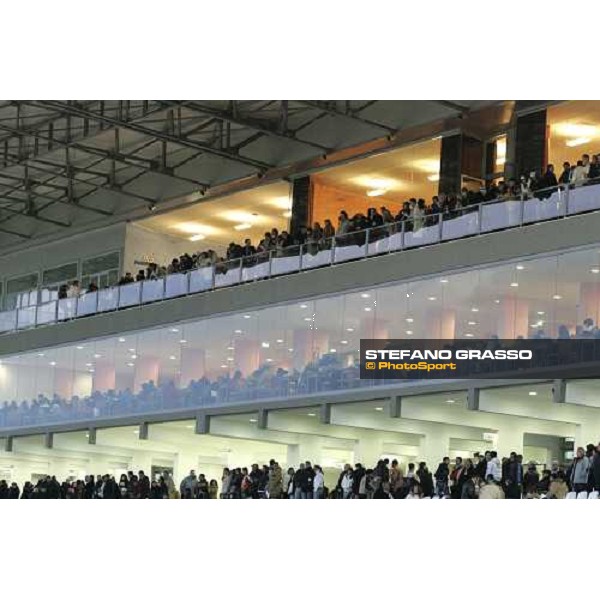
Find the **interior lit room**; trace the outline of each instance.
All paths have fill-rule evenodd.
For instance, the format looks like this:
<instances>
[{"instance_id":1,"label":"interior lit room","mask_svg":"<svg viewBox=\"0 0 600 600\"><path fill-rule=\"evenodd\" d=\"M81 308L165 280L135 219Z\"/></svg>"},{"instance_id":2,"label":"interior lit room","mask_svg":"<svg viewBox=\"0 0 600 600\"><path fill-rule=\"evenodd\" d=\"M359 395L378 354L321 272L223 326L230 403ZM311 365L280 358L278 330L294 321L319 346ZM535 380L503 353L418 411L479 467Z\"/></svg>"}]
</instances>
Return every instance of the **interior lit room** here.
<instances>
[{"instance_id":1,"label":"interior lit room","mask_svg":"<svg viewBox=\"0 0 600 600\"><path fill-rule=\"evenodd\" d=\"M429 204L433 195L437 194L439 177L441 138L437 137L429 140L352 162L317 173L313 176L312 203L312 221L322 223L326 219L330 219L335 227L339 211L346 210L350 216L359 212L366 214L368 208L385 205L394 215L398 212L404 202L413 197L422 198Z\"/></svg>"},{"instance_id":2,"label":"interior lit room","mask_svg":"<svg viewBox=\"0 0 600 600\"><path fill-rule=\"evenodd\" d=\"M596 101L577 101L560 102L547 108L548 138L548 163L554 164L558 176L562 170L562 165L566 160L572 165L581 159L582 154L586 153L590 155L600 153L600 104Z\"/></svg>"}]
</instances>

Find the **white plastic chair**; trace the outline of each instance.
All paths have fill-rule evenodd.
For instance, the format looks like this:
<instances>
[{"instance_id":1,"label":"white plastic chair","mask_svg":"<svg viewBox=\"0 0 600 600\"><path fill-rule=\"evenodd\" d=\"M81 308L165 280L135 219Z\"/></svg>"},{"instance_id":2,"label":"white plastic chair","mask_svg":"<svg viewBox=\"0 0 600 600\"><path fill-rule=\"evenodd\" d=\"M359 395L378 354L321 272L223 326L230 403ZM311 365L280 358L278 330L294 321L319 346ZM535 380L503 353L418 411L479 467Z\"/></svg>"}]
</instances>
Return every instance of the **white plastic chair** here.
<instances>
[{"instance_id":1,"label":"white plastic chair","mask_svg":"<svg viewBox=\"0 0 600 600\"><path fill-rule=\"evenodd\" d=\"M565 499L576 499L577 497L577 493L575 492L570 492L566 495Z\"/></svg>"},{"instance_id":2,"label":"white plastic chair","mask_svg":"<svg viewBox=\"0 0 600 600\"><path fill-rule=\"evenodd\" d=\"M600 493L600 492L597 491L593 491L589 493L588 498L589 499L599 499Z\"/></svg>"},{"instance_id":3,"label":"white plastic chair","mask_svg":"<svg viewBox=\"0 0 600 600\"><path fill-rule=\"evenodd\" d=\"M577 494L577 499L588 499L588 492L586 491L582 491Z\"/></svg>"}]
</instances>

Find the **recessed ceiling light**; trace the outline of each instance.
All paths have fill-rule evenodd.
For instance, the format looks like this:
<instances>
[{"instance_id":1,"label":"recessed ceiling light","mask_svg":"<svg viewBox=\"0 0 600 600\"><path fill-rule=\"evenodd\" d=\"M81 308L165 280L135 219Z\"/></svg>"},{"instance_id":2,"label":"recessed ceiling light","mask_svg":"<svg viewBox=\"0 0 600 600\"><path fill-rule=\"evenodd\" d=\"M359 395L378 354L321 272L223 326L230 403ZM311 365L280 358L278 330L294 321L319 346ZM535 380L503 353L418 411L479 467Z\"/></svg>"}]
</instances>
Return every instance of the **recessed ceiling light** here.
<instances>
[{"instance_id":1,"label":"recessed ceiling light","mask_svg":"<svg viewBox=\"0 0 600 600\"><path fill-rule=\"evenodd\" d=\"M242 318L246 319L250 319L251 317L252 316L247 314L242 316L244 317Z\"/></svg>"},{"instance_id":2,"label":"recessed ceiling light","mask_svg":"<svg viewBox=\"0 0 600 600\"><path fill-rule=\"evenodd\" d=\"M276 342L278 343L282 343L285 341L282 339L277 339Z\"/></svg>"},{"instance_id":3,"label":"recessed ceiling light","mask_svg":"<svg viewBox=\"0 0 600 600\"><path fill-rule=\"evenodd\" d=\"M447 283L448 283L448 279L447 279L443 278L445 279L440 279L440 283L444 284Z\"/></svg>"},{"instance_id":4,"label":"recessed ceiling light","mask_svg":"<svg viewBox=\"0 0 600 600\"><path fill-rule=\"evenodd\" d=\"M404 320L408 323L413 323L414 321L414 319L410 317L408 317Z\"/></svg>"},{"instance_id":5,"label":"recessed ceiling light","mask_svg":"<svg viewBox=\"0 0 600 600\"><path fill-rule=\"evenodd\" d=\"M186 339L182 339L181 338L180 343L183 344L187 343L187 340Z\"/></svg>"},{"instance_id":6,"label":"recessed ceiling light","mask_svg":"<svg viewBox=\"0 0 600 600\"><path fill-rule=\"evenodd\" d=\"M511 282L510 285L510 287L517 287L519 286L518 282Z\"/></svg>"},{"instance_id":7,"label":"recessed ceiling light","mask_svg":"<svg viewBox=\"0 0 600 600\"><path fill-rule=\"evenodd\" d=\"M177 328L171 328L170 331L174 333L178 333L179 331L179 329Z\"/></svg>"},{"instance_id":8,"label":"recessed ceiling light","mask_svg":"<svg viewBox=\"0 0 600 600\"><path fill-rule=\"evenodd\" d=\"M245 230L250 228L253 226L249 223L242 223L235 225L233 228L238 231Z\"/></svg>"},{"instance_id":9,"label":"recessed ceiling light","mask_svg":"<svg viewBox=\"0 0 600 600\"><path fill-rule=\"evenodd\" d=\"M227 350L231 351L235 349L234 348L233 346L229 346L228 345Z\"/></svg>"},{"instance_id":10,"label":"recessed ceiling light","mask_svg":"<svg viewBox=\"0 0 600 600\"><path fill-rule=\"evenodd\" d=\"M171 360L176 360L176 356L174 355L170 355L169 358Z\"/></svg>"},{"instance_id":11,"label":"recessed ceiling light","mask_svg":"<svg viewBox=\"0 0 600 600\"><path fill-rule=\"evenodd\" d=\"M383 188L377 188L379 189L375 189L367 191L367 196L371 197L375 197L384 195L387 191L387 189Z\"/></svg>"},{"instance_id":12,"label":"recessed ceiling light","mask_svg":"<svg viewBox=\"0 0 600 600\"><path fill-rule=\"evenodd\" d=\"M139 430L135 430L132 432L136 435L139 435Z\"/></svg>"},{"instance_id":13,"label":"recessed ceiling light","mask_svg":"<svg viewBox=\"0 0 600 600\"><path fill-rule=\"evenodd\" d=\"M89 373L93 373L96 371L92 368L91 368L89 369L88 370Z\"/></svg>"},{"instance_id":14,"label":"recessed ceiling light","mask_svg":"<svg viewBox=\"0 0 600 600\"><path fill-rule=\"evenodd\" d=\"M56 366L57 363L54 361L52 361L48 363L50 364L48 365L52 366Z\"/></svg>"},{"instance_id":15,"label":"recessed ceiling light","mask_svg":"<svg viewBox=\"0 0 600 600\"><path fill-rule=\"evenodd\" d=\"M234 333L237 334L241 334L242 332L242 330L238 329L234 330Z\"/></svg>"},{"instance_id":16,"label":"recessed ceiling light","mask_svg":"<svg viewBox=\"0 0 600 600\"><path fill-rule=\"evenodd\" d=\"M341 339L340 344L344 345L348 344L348 341L346 340L342 340Z\"/></svg>"},{"instance_id":17,"label":"recessed ceiling light","mask_svg":"<svg viewBox=\"0 0 600 600\"><path fill-rule=\"evenodd\" d=\"M101 356L101 354L94 354L94 358L100 358Z\"/></svg>"},{"instance_id":18,"label":"recessed ceiling light","mask_svg":"<svg viewBox=\"0 0 600 600\"><path fill-rule=\"evenodd\" d=\"M135 348L130 348L127 350L131 353L135 353Z\"/></svg>"},{"instance_id":19,"label":"recessed ceiling light","mask_svg":"<svg viewBox=\"0 0 600 600\"><path fill-rule=\"evenodd\" d=\"M558 300L562 299L562 296L558 294L556 294L552 296L554 300Z\"/></svg>"},{"instance_id":20,"label":"recessed ceiling light","mask_svg":"<svg viewBox=\"0 0 600 600\"><path fill-rule=\"evenodd\" d=\"M465 333L465 337L467 337L472 338L473 336L473 334L471 333Z\"/></svg>"},{"instance_id":21,"label":"recessed ceiling light","mask_svg":"<svg viewBox=\"0 0 600 600\"><path fill-rule=\"evenodd\" d=\"M600 268L596 267L594 267L590 269L590 271L591 273L596 274L600 273Z\"/></svg>"},{"instance_id":22,"label":"recessed ceiling light","mask_svg":"<svg viewBox=\"0 0 600 600\"><path fill-rule=\"evenodd\" d=\"M383 411L383 407L375 407L375 411Z\"/></svg>"},{"instance_id":23,"label":"recessed ceiling light","mask_svg":"<svg viewBox=\"0 0 600 600\"><path fill-rule=\"evenodd\" d=\"M516 264L516 269L519 270L524 270L524 266L519 264L517 266Z\"/></svg>"},{"instance_id":24,"label":"recessed ceiling light","mask_svg":"<svg viewBox=\"0 0 600 600\"><path fill-rule=\"evenodd\" d=\"M313 320L313 318L311 317L306 317L305 316L304 321L309 322Z\"/></svg>"},{"instance_id":25,"label":"recessed ceiling light","mask_svg":"<svg viewBox=\"0 0 600 600\"><path fill-rule=\"evenodd\" d=\"M473 326L477 325L477 322L473 321L468 321L468 323L467 324L471 326Z\"/></svg>"},{"instance_id":26,"label":"recessed ceiling light","mask_svg":"<svg viewBox=\"0 0 600 600\"><path fill-rule=\"evenodd\" d=\"M471 312L475 312L473 313L479 312L479 308L475 307L472 307L471 310Z\"/></svg>"},{"instance_id":27,"label":"recessed ceiling light","mask_svg":"<svg viewBox=\"0 0 600 600\"><path fill-rule=\"evenodd\" d=\"M121 337L117 339L119 340L118 341L121 343L125 342L126 341L125 338Z\"/></svg>"},{"instance_id":28,"label":"recessed ceiling light","mask_svg":"<svg viewBox=\"0 0 600 600\"><path fill-rule=\"evenodd\" d=\"M587 144L591 142L591 138L581 137L577 138L566 141L566 146L571 147L575 147L580 145Z\"/></svg>"},{"instance_id":29,"label":"recessed ceiling light","mask_svg":"<svg viewBox=\"0 0 600 600\"><path fill-rule=\"evenodd\" d=\"M186 425L185 427L188 429L192 429L195 427L192 425Z\"/></svg>"},{"instance_id":30,"label":"recessed ceiling light","mask_svg":"<svg viewBox=\"0 0 600 600\"><path fill-rule=\"evenodd\" d=\"M80 345L75 347L77 348L75 349L80 350L81 350L85 347Z\"/></svg>"},{"instance_id":31,"label":"recessed ceiling light","mask_svg":"<svg viewBox=\"0 0 600 600\"><path fill-rule=\"evenodd\" d=\"M288 352L293 352L293 348L288 348Z\"/></svg>"},{"instance_id":32,"label":"recessed ceiling light","mask_svg":"<svg viewBox=\"0 0 600 600\"><path fill-rule=\"evenodd\" d=\"M308 416L310 417L314 417L317 415L314 413L308 413L307 417Z\"/></svg>"},{"instance_id":33,"label":"recessed ceiling light","mask_svg":"<svg viewBox=\"0 0 600 600\"><path fill-rule=\"evenodd\" d=\"M537 396L537 392L535 391L529 391L528 394L530 396Z\"/></svg>"},{"instance_id":34,"label":"recessed ceiling light","mask_svg":"<svg viewBox=\"0 0 600 600\"><path fill-rule=\"evenodd\" d=\"M334 348L332 348L328 351L331 353L335 353L338 351Z\"/></svg>"},{"instance_id":35,"label":"recessed ceiling light","mask_svg":"<svg viewBox=\"0 0 600 600\"><path fill-rule=\"evenodd\" d=\"M46 355L43 353L38 353L37 356L39 357L43 357Z\"/></svg>"},{"instance_id":36,"label":"recessed ceiling light","mask_svg":"<svg viewBox=\"0 0 600 600\"><path fill-rule=\"evenodd\" d=\"M500 302L500 299L496 299L493 301L497 304L500 304L501 300Z\"/></svg>"},{"instance_id":37,"label":"recessed ceiling light","mask_svg":"<svg viewBox=\"0 0 600 600\"><path fill-rule=\"evenodd\" d=\"M251 418L250 417L249 422L253 423L257 423L257 419L253 418Z\"/></svg>"},{"instance_id":38,"label":"recessed ceiling light","mask_svg":"<svg viewBox=\"0 0 600 600\"><path fill-rule=\"evenodd\" d=\"M412 335L413 333L413 331L411 330L406 330L406 335Z\"/></svg>"},{"instance_id":39,"label":"recessed ceiling light","mask_svg":"<svg viewBox=\"0 0 600 600\"><path fill-rule=\"evenodd\" d=\"M137 355L135 354L133 354L129 357L133 360L137 359Z\"/></svg>"},{"instance_id":40,"label":"recessed ceiling light","mask_svg":"<svg viewBox=\"0 0 600 600\"><path fill-rule=\"evenodd\" d=\"M455 400L453 399L448 399L447 398L446 403L453 404L455 403Z\"/></svg>"},{"instance_id":41,"label":"recessed ceiling light","mask_svg":"<svg viewBox=\"0 0 600 600\"><path fill-rule=\"evenodd\" d=\"M126 366L133 367L134 367L134 363L130 362L126 364L128 365Z\"/></svg>"},{"instance_id":42,"label":"recessed ceiling light","mask_svg":"<svg viewBox=\"0 0 600 600\"><path fill-rule=\"evenodd\" d=\"M94 365L91 363L86 363L85 367L86 366L87 367L91 367Z\"/></svg>"},{"instance_id":43,"label":"recessed ceiling light","mask_svg":"<svg viewBox=\"0 0 600 600\"><path fill-rule=\"evenodd\" d=\"M230 362L234 361L234 358L232 357L227 357L226 360Z\"/></svg>"},{"instance_id":44,"label":"recessed ceiling light","mask_svg":"<svg viewBox=\"0 0 600 600\"><path fill-rule=\"evenodd\" d=\"M428 299L430 301L434 301L438 299L434 296L429 296Z\"/></svg>"},{"instance_id":45,"label":"recessed ceiling light","mask_svg":"<svg viewBox=\"0 0 600 600\"><path fill-rule=\"evenodd\" d=\"M354 330L354 328L350 327L346 328L346 331L349 332L353 332Z\"/></svg>"},{"instance_id":46,"label":"recessed ceiling light","mask_svg":"<svg viewBox=\"0 0 600 600\"><path fill-rule=\"evenodd\" d=\"M196 234L190 237L189 236L189 241L195 242L196 241L204 240L205 238L206 237L202 234Z\"/></svg>"},{"instance_id":47,"label":"recessed ceiling light","mask_svg":"<svg viewBox=\"0 0 600 600\"><path fill-rule=\"evenodd\" d=\"M366 307L365 306L364 311L369 312L373 309L370 307Z\"/></svg>"},{"instance_id":48,"label":"recessed ceiling light","mask_svg":"<svg viewBox=\"0 0 600 600\"><path fill-rule=\"evenodd\" d=\"M546 313L543 311L537 311L537 315L542 316Z\"/></svg>"},{"instance_id":49,"label":"recessed ceiling light","mask_svg":"<svg viewBox=\"0 0 600 600\"><path fill-rule=\"evenodd\" d=\"M273 359L272 358L268 358L267 357L266 362L273 362Z\"/></svg>"},{"instance_id":50,"label":"recessed ceiling light","mask_svg":"<svg viewBox=\"0 0 600 600\"><path fill-rule=\"evenodd\" d=\"M307 308L308 307L307 304L300 304L300 308L303 309Z\"/></svg>"},{"instance_id":51,"label":"recessed ceiling light","mask_svg":"<svg viewBox=\"0 0 600 600\"><path fill-rule=\"evenodd\" d=\"M221 368L226 369L228 368L228 365L224 364L223 365L222 363Z\"/></svg>"},{"instance_id":52,"label":"recessed ceiling light","mask_svg":"<svg viewBox=\"0 0 600 600\"><path fill-rule=\"evenodd\" d=\"M270 347L270 343L268 342L262 342L261 345L261 347L265 348L269 348Z\"/></svg>"},{"instance_id":53,"label":"recessed ceiling light","mask_svg":"<svg viewBox=\"0 0 600 600\"><path fill-rule=\"evenodd\" d=\"M362 293L360 294L361 298L367 299L365 298L370 298L370 294L368 293Z\"/></svg>"}]
</instances>

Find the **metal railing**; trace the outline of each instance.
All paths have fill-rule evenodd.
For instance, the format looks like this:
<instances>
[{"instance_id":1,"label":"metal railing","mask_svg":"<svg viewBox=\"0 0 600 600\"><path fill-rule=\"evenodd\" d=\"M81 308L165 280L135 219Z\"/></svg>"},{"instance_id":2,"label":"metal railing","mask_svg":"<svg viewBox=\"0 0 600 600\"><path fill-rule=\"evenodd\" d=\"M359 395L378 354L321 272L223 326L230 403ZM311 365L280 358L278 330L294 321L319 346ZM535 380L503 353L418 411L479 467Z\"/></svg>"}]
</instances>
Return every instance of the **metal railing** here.
<instances>
[{"instance_id":1,"label":"metal railing","mask_svg":"<svg viewBox=\"0 0 600 600\"><path fill-rule=\"evenodd\" d=\"M58 299L41 304L0 312L0 334L63 322L84 317L189 295L331 265L487 233L505 229L517 228L532 223L565 217L585 212L600 210L600 181L596 180L577 187L563 185L536 191L526 197L506 197L467 206L461 206L435 214L424 215L307 243L297 246L290 246L197 268L184 273L175 273L160 279L152 279L80 294L78 297Z\"/></svg>"}]
</instances>

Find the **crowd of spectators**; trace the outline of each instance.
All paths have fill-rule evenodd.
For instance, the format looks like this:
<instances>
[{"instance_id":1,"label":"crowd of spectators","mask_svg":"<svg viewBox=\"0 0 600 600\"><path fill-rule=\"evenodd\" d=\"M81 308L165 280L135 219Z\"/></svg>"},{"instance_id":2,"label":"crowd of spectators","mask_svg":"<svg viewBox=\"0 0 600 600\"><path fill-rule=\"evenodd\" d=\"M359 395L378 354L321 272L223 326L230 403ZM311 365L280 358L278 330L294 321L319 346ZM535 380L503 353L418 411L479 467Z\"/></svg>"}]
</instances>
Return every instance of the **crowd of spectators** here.
<instances>
[{"instance_id":1,"label":"crowd of spectators","mask_svg":"<svg viewBox=\"0 0 600 600\"><path fill-rule=\"evenodd\" d=\"M224 273L234 264L249 267L268 261L271 255L277 258L305 253L314 254L331 248L334 243L338 246L351 245L361 246L368 240L373 242L398 232L402 228L407 232L417 232L424 227L437 225L441 214L445 221L452 219L474 210L480 203L537 198L543 200L551 196L554 188L558 186L579 186L600 178L600 156L584 154L575 164L563 163L563 171L557 179L553 165L549 164L542 175L533 171L516 179L490 183L474 191L465 187L457 194L448 194L441 192L432 198L429 204L422 198L412 198L405 202L399 210L394 211L385 206L368 208L366 213L359 212L351 216L344 209L339 214L336 228L330 219L325 219L322 226L318 221L311 226L301 227L294 235L276 228L266 231L258 243L254 244L250 238L245 239L243 245L232 240L223 255L211 249L190 254L186 252L166 265L137 262L142 267L135 275L128 271L120 279L118 284L123 285L146 280L156 280L175 273L182 273L201 268L214 266L217 274ZM83 292L94 292L99 289L93 280L85 290L81 288L79 281L75 280L69 283L61 285L58 291L58 299L76 297Z\"/></svg>"},{"instance_id":2,"label":"crowd of spectators","mask_svg":"<svg viewBox=\"0 0 600 600\"><path fill-rule=\"evenodd\" d=\"M535 462L523 466L523 456L514 452L500 460L496 451L475 452L472 458L457 457L453 462L445 456L432 474L425 462L409 463L405 472L397 460L381 459L371 468L359 464L346 464L339 474L336 484L330 489L325 485L325 476L322 467L305 460L297 469L289 467L286 471L272 458L267 465L254 464L249 467L224 468L220 483L192 470L183 478L178 488L168 470L156 475L152 481L143 471L123 473L118 481L111 475L88 475L82 480L71 479L59 483L55 476L44 476L35 483L25 482L21 491L16 482L0 481L0 499L281 499L416 499L439 498L462 499L564 499L568 492L600 491L600 443L578 448L572 461L565 466L554 460L550 467L539 472Z\"/></svg>"},{"instance_id":3,"label":"crowd of spectators","mask_svg":"<svg viewBox=\"0 0 600 600\"><path fill-rule=\"evenodd\" d=\"M266 363L247 376L236 370L212 379L205 377L191 381L187 387L179 388L172 379L158 384L152 381L143 384L139 392L135 393L131 389L96 391L86 397L63 398L55 394L51 397L41 394L33 400L17 401L4 401L0 406L0 430L38 424L70 422L181 409L196 408L233 403L352 389L367 385L384 385L392 382L385 379L364 381L360 379L360 365L358 359L348 365L343 353L325 353L301 369L285 369ZM531 367L547 367L600 360L598 344L590 346L563 346L548 338L542 328L536 328L529 339L547 340L544 351L536 353L536 363ZM587 318L571 333L564 324L558 327L558 339L600 340L600 330L591 318ZM473 368L479 369L471 376L482 376L489 372L483 368L498 369L509 372L512 367L511 361L481 363L474 361ZM469 347L474 349L493 350L502 347L502 341L494 335L485 340L469 340ZM410 372L406 377L415 378L420 375ZM447 347L453 347L450 340Z\"/></svg>"}]
</instances>

